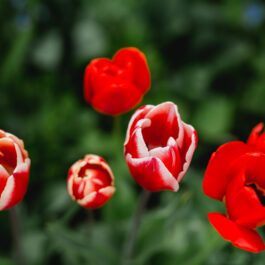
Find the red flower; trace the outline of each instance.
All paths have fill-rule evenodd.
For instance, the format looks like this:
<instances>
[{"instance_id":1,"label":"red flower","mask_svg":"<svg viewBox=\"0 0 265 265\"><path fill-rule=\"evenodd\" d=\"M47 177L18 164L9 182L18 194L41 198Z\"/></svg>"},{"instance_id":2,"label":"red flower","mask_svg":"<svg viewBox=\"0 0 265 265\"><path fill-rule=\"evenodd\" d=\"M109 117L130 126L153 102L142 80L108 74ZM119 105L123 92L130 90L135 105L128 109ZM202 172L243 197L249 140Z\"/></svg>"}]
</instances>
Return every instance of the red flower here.
<instances>
[{"instance_id":1,"label":"red flower","mask_svg":"<svg viewBox=\"0 0 265 265\"><path fill-rule=\"evenodd\" d=\"M23 198L26 192L28 183L29 176L30 162L27 151L24 149L24 145L23 141L19 139L15 136L0 129L0 210L4 210L14 206L20 202Z\"/></svg>"},{"instance_id":2,"label":"red flower","mask_svg":"<svg viewBox=\"0 0 265 265\"><path fill-rule=\"evenodd\" d=\"M150 73L145 55L136 48L124 48L120 50L114 55L113 60L102 58L92 60L88 66L86 67L84 79L84 94L85 100L93 106L97 111L111 115L118 115L128 111L135 107L142 99L143 95L147 92L150 87Z\"/></svg>"},{"instance_id":3,"label":"red flower","mask_svg":"<svg viewBox=\"0 0 265 265\"><path fill-rule=\"evenodd\" d=\"M253 252L259 252L265 250L265 246L261 238L255 229L265 224L265 132L262 133L263 128L263 124L259 124L253 130L248 140L247 144L239 141L230 142L219 147L217 151L213 153L208 165L203 182L203 189L205 194L214 199L219 200L224 202L227 210L227 215L216 213L209 213L208 217L211 223L215 228L226 240L231 241L234 246Z\"/></svg>"},{"instance_id":4,"label":"red flower","mask_svg":"<svg viewBox=\"0 0 265 265\"><path fill-rule=\"evenodd\" d=\"M176 105L171 102L166 102L156 106L148 105L142 107L135 112L130 121L124 146L125 157L129 168L132 175L137 182L146 189L150 191L157 191L166 189L170 190L177 191L179 187L179 183L188 169L190 163L197 144L197 135L195 130L192 126L182 122Z\"/></svg>"},{"instance_id":5,"label":"red flower","mask_svg":"<svg viewBox=\"0 0 265 265\"><path fill-rule=\"evenodd\" d=\"M92 209L100 207L108 201L113 194L115 190L114 186L114 177L110 168L104 159L96 155L86 155L84 159L80 160L73 164L69 170L68 177L68 191L73 200L77 201L80 205L86 208Z\"/></svg>"}]
</instances>

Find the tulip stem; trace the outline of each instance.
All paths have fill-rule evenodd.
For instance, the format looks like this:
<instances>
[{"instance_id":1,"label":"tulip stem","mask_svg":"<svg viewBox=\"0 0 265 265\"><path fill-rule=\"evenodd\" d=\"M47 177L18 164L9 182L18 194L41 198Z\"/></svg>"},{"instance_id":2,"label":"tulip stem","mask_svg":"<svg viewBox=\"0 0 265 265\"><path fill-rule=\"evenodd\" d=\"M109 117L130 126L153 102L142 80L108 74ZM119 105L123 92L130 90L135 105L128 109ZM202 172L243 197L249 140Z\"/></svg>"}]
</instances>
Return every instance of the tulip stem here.
<instances>
[{"instance_id":1,"label":"tulip stem","mask_svg":"<svg viewBox=\"0 0 265 265\"><path fill-rule=\"evenodd\" d=\"M113 116L113 134L115 135L119 135L120 131L120 121L119 116L115 116L114 118Z\"/></svg>"},{"instance_id":2,"label":"tulip stem","mask_svg":"<svg viewBox=\"0 0 265 265\"><path fill-rule=\"evenodd\" d=\"M16 260L17 265L23 265L24 263L24 259L21 244L21 238L19 221L19 217L17 211L15 207L11 207L13 208L9 209L10 217L11 221L14 246L15 250Z\"/></svg>"},{"instance_id":3,"label":"tulip stem","mask_svg":"<svg viewBox=\"0 0 265 265\"><path fill-rule=\"evenodd\" d=\"M152 193L146 190L144 188L142 192L141 192L137 208L135 214L132 224L131 228L126 239L122 265L129 264L134 253L135 245L137 234L138 231L140 226L142 217L149 198L151 194Z\"/></svg>"},{"instance_id":4,"label":"tulip stem","mask_svg":"<svg viewBox=\"0 0 265 265\"><path fill-rule=\"evenodd\" d=\"M90 210L87 210L87 236L91 236L93 229L94 217L94 213L92 209L88 209Z\"/></svg>"}]
</instances>

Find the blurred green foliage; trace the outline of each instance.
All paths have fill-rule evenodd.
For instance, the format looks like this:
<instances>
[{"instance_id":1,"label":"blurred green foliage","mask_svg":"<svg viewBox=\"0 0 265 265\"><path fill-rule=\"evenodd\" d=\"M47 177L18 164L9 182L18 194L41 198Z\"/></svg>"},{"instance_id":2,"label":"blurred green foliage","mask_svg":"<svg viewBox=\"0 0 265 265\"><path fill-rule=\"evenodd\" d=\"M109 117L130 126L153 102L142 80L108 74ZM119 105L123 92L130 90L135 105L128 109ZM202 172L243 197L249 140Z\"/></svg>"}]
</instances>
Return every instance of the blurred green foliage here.
<instances>
[{"instance_id":1,"label":"blurred green foliage","mask_svg":"<svg viewBox=\"0 0 265 265\"><path fill-rule=\"evenodd\" d=\"M23 139L32 161L31 174L28 191L22 203L17 207L21 218L23 246L25 264L57 264L74 265L81 264L104 265L119 265L126 237L137 202L140 189L134 182L128 171L122 152L122 146L131 112L120 117L120 135L115 140L112 133L113 119L97 113L85 103L82 94L83 71L90 60L96 57L110 57L120 48L126 46L136 46L146 54L152 72L152 87L141 104L157 104L168 99L176 103L184 120L194 125L198 132L199 142L190 170L183 180L179 193L165 192L153 193L138 234L135 256L130 265L172 265L176 264L189 265L207 264L211 265L264 264L264 253L255 255L235 248L225 242L209 224L206 215L209 211L224 211L224 206L204 196L201 188L204 171L211 154L220 144L237 139L245 141L252 127L265 119L265 6L263 1L151 0L88 0L67 1L59 0L1 0L0 5L0 57L0 128L13 133ZM117 190L110 202L104 207L91 213L75 205L67 194L66 179L68 169L72 163L88 153L94 153L102 156L108 161L114 172ZM15 265L9 216L6 210L0 214L1 239L0 244L0 265Z\"/></svg>"}]
</instances>

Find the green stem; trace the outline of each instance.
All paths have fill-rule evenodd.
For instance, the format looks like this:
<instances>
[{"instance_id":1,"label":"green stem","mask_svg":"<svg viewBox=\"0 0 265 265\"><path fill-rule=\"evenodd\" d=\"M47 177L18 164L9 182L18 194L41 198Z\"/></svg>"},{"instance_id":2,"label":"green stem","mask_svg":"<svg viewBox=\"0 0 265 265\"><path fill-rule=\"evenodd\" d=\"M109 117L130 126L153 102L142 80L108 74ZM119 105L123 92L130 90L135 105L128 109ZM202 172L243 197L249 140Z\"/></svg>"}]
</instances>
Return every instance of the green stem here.
<instances>
[{"instance_id":1,"label":"green stem","mask_svg":"<svg viewBox=\"0 0 265 265\"><path fill-rule=\"evenodd\" d=\"M132 224L131 228L126 239L125 244L124 254L123 256L122 265L129 264L134 253L135 244L137 235L141 222L142 217L149 198L151 194L150 192L144 189L143 190L142 192L141 192L138 204Z\"/></svg>"},{"instance_id":2,"label":"green stem","mask_svg":"<svg viewBox=\"0 0 265 265\"><path fill-rule=\"evenodd\" d=\"M113 119L113 135L119 135L120 131L120 117L118 116L114 116Z\"/></svg>"},{"instance_id":3,"label":"green stem","mask_svg":"<svg viewBox=\"0 0 265 265\"><path fill-rule=\"evenodd\" d=\"M92 235L93 228L94 218L94 213L92 209L88 210L87 211L87 235L88 237Z\"/></svg>"},{"instance_id":4,"label":"green stem","mask_svg":"<svg viewBox=\"0 0 265 265\"><path fill-rule=\"evenodd\" d=\"M15 207L11 207L13 208L9 209L10 216L12 227L13 240L14 244L15 252L15 256L17 265L23 265L24 263L24 259L21 244L21 238L19 221L19 217Z\"/></svg>"}]
</instances>

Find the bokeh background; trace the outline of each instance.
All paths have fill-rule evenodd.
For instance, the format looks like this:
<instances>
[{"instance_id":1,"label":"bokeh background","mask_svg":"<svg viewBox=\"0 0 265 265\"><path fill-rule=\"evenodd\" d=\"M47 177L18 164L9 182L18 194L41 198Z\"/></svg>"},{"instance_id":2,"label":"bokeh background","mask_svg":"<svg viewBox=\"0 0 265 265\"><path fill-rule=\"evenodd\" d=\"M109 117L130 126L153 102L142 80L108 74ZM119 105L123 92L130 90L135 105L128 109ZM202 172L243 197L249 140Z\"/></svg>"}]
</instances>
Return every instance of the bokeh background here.
<instances>
[{"instance_id":1,"label":"bokeh background","mask_svg":"<svg viewBox=\"0 0 265 265\"><path fill-rule=\"evenodd\" d=\"M237 139L245 142L253 126L265 119L265 5L263 1L197 0L78 0L74 1L56 0L0 0L0 128L14 134L23 139L32 161L30 181L26 196L17 208L20 218L24 258L27 265L43 264L74 265L84 264L101 265L119 265L126 238L137 203L140 189L129 174L122 152L122 147L128 122L133 111L120 117L120 132L118 136L112 135L113 119L98 113L85 103L82 93L83 72L90 59L97 57L111 57L118 49L128 46L136 46L146 54L152 74L152 87L141 104L156 104L169 100L176 103L184 121L192 124L198 130L199 144L190 168L177 193L167 191L152 194L139 231L134 258L131 264L138 265L200 265L242 265L246 264L263 265L265 258L264 253L252 254L233 247L222 239L209 223L206 214L210 211L225 211L223 205L205 196L202 191L202 180L207 163L211 154L220 144ZM111 166L115 175L117 191L109 203L104 207L91 213L77 206L69 197L66 190L66 178L68 169L72 163L88 153L93 153L103 156ZM0 212L0 265L15 265L9 211Z\"/></svg>"}]
</instances>

